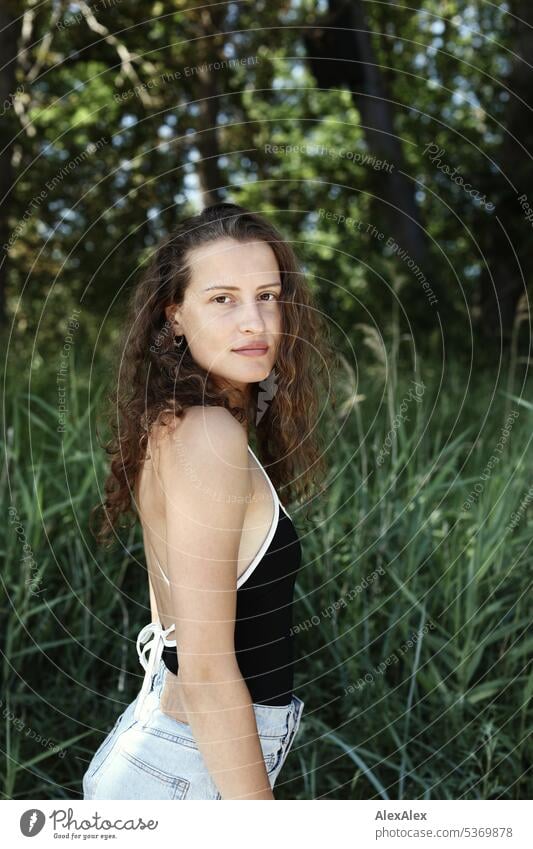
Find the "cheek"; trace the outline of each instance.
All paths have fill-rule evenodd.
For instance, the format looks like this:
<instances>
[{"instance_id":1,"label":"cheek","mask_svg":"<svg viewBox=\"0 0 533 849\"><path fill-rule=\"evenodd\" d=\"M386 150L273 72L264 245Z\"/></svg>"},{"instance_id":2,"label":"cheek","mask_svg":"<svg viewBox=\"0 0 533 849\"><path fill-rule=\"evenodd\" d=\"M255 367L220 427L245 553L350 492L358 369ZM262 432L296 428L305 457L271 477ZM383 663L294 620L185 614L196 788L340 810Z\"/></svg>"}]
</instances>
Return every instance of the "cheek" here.
<instances>
[{"instance_id":1,"label":"cheek","mask_svg":"<svg viewBox=\"0 0 533 849\"><path fill-rule=\"evenodd\" d=\"M201 310L192 316L188 324L193 336L194 344L197 349L205 351L212 350L220 344L223 344L228 332L227 327L228 323L227 316L209 310L201 311Z\"/></svg>"},{"instance_id":2,"label":"cheek","mask_svg":"<svg viewBox=\"0 0 533 849\"><path fill-rule=\"evenodd\" d=\"M205 367L213 359L220 347L219 342L221 335L221 329L217 322L206 320L201 316L196 322L189 322L187 327L189 334L189 346L195 360Z\"/></svg>"},{"instance_id":3,"label":"cheek","mask_svg":"<svg viewBox=\"0 0 533 849\"><path fill-rule=\"evenodd\" d=\"M271 319L270 325L274 334L281 334L283 326L281 307L280 307L274 311L274 314Z\"/></svg>"}]
</instances>

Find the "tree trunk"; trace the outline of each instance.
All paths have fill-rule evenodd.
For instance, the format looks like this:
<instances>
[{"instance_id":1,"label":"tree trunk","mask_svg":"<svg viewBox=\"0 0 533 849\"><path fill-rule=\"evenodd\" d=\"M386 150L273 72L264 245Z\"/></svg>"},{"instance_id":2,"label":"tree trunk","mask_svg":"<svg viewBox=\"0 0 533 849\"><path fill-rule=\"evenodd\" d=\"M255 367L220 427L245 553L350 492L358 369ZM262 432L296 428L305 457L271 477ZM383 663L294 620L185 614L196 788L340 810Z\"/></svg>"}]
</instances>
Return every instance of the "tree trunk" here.
<instances>
[{"instance_id":1,"label":"tree trunk","mask_svg":"<svg viewBox=\"0 0 533 849\"><path fill-rule=\"evenodd\" d=\"M327 88L347 86L360 113L362 126L370 152L378 159L385 160L393 167L372 172L373 184L377 198L373 205L387 220L389 233L408 254L421 266L426 258L426 240L415 198L415 184L404 175L406 169L401 142L394 130L394 108L388 96L385 81L376 60L363 3L358 0L341 1L329 0L329 11L322 26L317 26L305 38L310 66L320 87Z\"/></svg>"},{"instance_id":2,"label":"tree trunk","mask_svg":"<svg viewBox=\"0 0 533 849\"><path fill-rule=\"evenodd\" d=\"M8 244L10 236L9 225L10 202L12 197L14 177L12 162L13 145L15 136L20 126L13 107L16 85L17 45L21 27L21 15L20 4L3 1L0 5L0 115L0 195L0 327L6 324L6 297L8 274Z\"/></svg>"},{"instance_id":3,"label":"tree trunk","mask_svg":"<svg viewBox=\"0 0 533 849\"><path fill-rule=\"evenodd\" d=\"M218 161L220 154L218 123L221 90L219 82L221 71L209 67L210 64L223 61L224 25L226 10L224 6L202 9L200 26L206 37L197 42L197 69L194 77L195 83L194 89L198 99L199 117L197 123L198 133L194 141L201 156L197 163L197 170L203 206L207 206L225 200L220 190L221 179Z\"/></svg>"},{"instance_id":4,"label":"tree trunk","mask_svg":"<svg viewBox=\"0 0 533 849\"><path fill-rule=\"evenodd\" d=\"M496 340L503 334L505 341L509 341L518 304L528 282L533 255L533 169L531 158L533 147L533 93L531 67L533 60L533 8L528 0L511 0L509 13L513 32L509 56L514 63L505 82L510 92L506 114L503 123L505 132L497 160L501 173L491 177L487 192L488 199L493 193L496 198L496 207L492 216L491 226L486 228L483 239L484 265L481 282L480 326L487 337Z\"/></svg>"},{"instance_id":5,"label":"tree trunk","mask_svg":"<svg viewBox=\"0 0 533 849\"><path fill-rule=\"evenodd\" d=\"M220 150L217 125L218 121L219 99L219 92L215 77L216 72L205 70L198 73L195 89L198 95L200 111L198 133L196 137L196 145L200 154L200 158L197 163L197 170L203 206L208 206L223 200L220 190L221 181L218 160Z\"/></svg>"}]
</instances>

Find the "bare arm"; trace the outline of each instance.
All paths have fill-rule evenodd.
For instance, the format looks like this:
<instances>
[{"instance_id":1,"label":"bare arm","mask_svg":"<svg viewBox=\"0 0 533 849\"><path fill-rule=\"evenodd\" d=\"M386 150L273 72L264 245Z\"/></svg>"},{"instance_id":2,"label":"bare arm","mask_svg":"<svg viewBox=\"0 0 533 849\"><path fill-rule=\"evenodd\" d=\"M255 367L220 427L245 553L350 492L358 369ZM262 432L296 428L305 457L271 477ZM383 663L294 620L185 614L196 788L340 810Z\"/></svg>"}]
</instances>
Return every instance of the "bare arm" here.
<instances>
[{"instance_id":1,"label":"bare arm","mask_svg":"<svg viewBox=\"0 0 533 849\"><path fill-rule=\"evenodd\" d=\"M149 585L150 606L151 610L151 621L154 622L160 622L160 621L157 609L157 604L151 581L148 575Z\"/></svg>"},{"instance_id":2,"label":"bare arm","mask_svg":"<svg viewBox=\"0 0 533 849\"><path fill-rule=\"evenodd\" d=\"M238 552L247 500L250 493L246 435L241 425L224 408L194 407L188 410L168 444L161 466L161 477L165 491L167 539L167 571L171 586L171 601L179 661L178 687L190 726L210 774L224 799L274 799L265 766L250 694L237 663L234 641Z\"/></svg>"}]
</instances>

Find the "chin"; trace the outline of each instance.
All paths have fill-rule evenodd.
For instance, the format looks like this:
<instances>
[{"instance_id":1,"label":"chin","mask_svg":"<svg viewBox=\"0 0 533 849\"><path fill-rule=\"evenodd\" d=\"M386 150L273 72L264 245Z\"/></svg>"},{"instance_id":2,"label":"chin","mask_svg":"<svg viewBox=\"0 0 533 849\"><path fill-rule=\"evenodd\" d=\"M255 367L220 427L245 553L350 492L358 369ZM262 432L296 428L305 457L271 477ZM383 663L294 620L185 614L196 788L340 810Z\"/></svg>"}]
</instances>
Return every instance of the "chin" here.
<instances>
[{"instance_id":1,"label":"chin","mask_svg":"<svg viewBox=\"0 0 533 849\"><path fill-rule=\"evenodd\" d=\"M257 382L265 379L270 373L272 368L271 366L267 366L263 363L258 363L253 366L249 366L241 371L239 375L234 376L235 379L245 382Z\"/></svg>"}]
</instances>

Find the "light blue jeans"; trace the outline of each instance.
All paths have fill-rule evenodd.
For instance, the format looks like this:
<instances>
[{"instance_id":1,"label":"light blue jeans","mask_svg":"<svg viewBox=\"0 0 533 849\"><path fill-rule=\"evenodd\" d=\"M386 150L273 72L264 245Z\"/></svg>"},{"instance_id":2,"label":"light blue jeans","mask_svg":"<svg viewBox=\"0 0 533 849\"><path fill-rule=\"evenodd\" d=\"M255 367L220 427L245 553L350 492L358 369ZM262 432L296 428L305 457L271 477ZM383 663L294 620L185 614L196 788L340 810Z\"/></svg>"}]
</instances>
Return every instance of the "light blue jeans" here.
<instances>
[{"instance_id":1,"label":"light blue jeans","mask_svg":"<svg viewBox=\"0 0 533 849\"><path fill-rule=\"evenodd\" d=\"M139 694L117 719L114 726L94 754L83 777L83 799L176 799L180 800L221 799L221 795L209 773L189 725L176 720L161 711L160 702L166 674L171 675L160 656L162 636L154 622L149 627L155 635L152 645L152 663L145 663L140 651L139 656L146 670L145 682ZM291 701L287 706L253 705L259 738L271 787L275 784L299 728L305 702L293 694Z\"/></svg>"}]
</instances>

